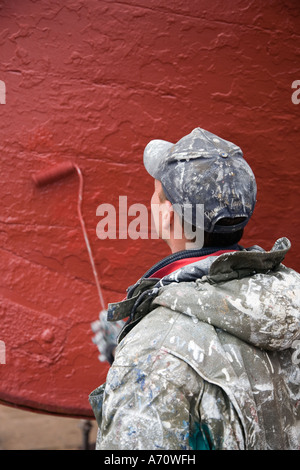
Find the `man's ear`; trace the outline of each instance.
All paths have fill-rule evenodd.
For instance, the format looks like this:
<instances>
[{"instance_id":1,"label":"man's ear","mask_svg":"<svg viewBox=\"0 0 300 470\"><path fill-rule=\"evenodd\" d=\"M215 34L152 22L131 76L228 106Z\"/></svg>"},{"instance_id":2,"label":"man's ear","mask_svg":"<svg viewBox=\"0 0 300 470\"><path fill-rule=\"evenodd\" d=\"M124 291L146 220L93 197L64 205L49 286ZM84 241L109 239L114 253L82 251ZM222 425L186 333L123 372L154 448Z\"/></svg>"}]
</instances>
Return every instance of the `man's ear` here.
<instances>
[{"instance_id":1,"label":"man's ear","mask_svg":"<svg viewBox=\"0 0 300 470\"><path fill-rule=\"evenodd\" d=\"M171 202L167 200L165 200L162 204L162 229L165 230L170 230L170 229L174 222L174 214L173 207Z\"/></svg>"}]
</instances>

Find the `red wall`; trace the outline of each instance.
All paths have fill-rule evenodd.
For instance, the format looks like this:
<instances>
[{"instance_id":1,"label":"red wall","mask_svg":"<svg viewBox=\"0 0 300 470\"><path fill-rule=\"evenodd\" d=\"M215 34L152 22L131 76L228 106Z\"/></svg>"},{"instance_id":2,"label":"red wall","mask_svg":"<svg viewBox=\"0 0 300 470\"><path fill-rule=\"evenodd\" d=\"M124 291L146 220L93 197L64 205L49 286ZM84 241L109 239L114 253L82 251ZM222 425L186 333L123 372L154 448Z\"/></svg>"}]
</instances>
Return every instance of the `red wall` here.
<instances>
[{"instance_id":1,"label":"red wall","mask_svg":"<svg viewBox=\"0 0 300 470\"><path fill-rule=\"evenodd\" d=\"M176 141L199 125L241 146L256 175L258 184L258 201L256 210L243 239L243 245L258 244L269 250L278 237L288 236L293 244L285 264L300 270L299 221L299 105L292 103L292 83L300 77L300 5L298 0L241 1L179 0L128 0L124 2L97 0L36 1L3 0L0 7L0 79L6 84L6 104L0 104L1 128L0 132L1 190L0 232L1 278L0 338L6 345L6 364L0 364L0 397L2 401L52 412L86 416L91 415L87 394L105 379L107 368L97 360L98 352L93 344L90 323L96 319L100 308L92 271L77 214L78 179L76 174L41 190L33 185L32 174L69 160L79 165L84 176L83 213L106 303L121 299L127 286L135 281L144 271L168 252L163 242L144 240L99 240L96 235L97 218L95 209L102 203L117 204L119 195L128 196L128 204L149 202L153 184L142 166L142 151L150 139L159 138Z\"/></svg>"}]
</instances>

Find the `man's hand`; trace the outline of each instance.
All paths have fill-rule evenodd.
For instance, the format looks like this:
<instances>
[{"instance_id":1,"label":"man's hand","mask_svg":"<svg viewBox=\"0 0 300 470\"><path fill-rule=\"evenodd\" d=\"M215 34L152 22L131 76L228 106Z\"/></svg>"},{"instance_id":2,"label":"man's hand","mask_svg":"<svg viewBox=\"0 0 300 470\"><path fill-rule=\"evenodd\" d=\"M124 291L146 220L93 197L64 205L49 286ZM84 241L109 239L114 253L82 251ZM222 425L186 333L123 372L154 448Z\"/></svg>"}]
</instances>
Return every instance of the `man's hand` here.
<instances>
[{"instance_id":1,"label":"man's hand","mask_svg":"<svg viewBox=\"0 0 300 470\"><path fill-rule=\"evenodd\" d=\"M121 330L124 325L124 321L108 322L107 319L107 310L102 310L99 314L99 319L95 321L91 324L91 329L95 335L92 340L94 344L96 344L100 353L98 357L99 361L101 362L108 361L111 365L114 359L114 354L115 348L117 344L117 338Z\"/></svg>"}]
</instances>

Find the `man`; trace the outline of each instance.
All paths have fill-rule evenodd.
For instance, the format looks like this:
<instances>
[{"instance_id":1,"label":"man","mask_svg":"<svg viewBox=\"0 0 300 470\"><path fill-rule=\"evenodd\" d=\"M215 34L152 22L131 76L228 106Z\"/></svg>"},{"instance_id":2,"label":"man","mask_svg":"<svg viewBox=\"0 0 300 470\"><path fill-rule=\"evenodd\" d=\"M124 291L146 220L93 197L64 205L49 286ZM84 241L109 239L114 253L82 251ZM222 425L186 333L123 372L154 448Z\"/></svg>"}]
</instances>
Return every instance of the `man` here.
<instances>
[{"instance_id":1,"label":"man","mask_svg":"<svg viewBox=\"0 0 300 470\"><path fill-rule=\"evenodd\" d=\"M253 212L256 200L256 184L254 176L239 147L198 127L175 144L159 140L150 141L144 152L144 165L154 179L155 189L151 202L153 216L159 236L167 242L172 254L147 271L137 283L128 289L126 301L109 305L108 320L113 321L129 318L119 337L114 360L105 383L89 396L99 427L96 449L177 450L204 449L230 450L247 449L300 449L299 419L300 379L298 347L300 336L299 319L300 275L282 264L291 243L285 238L277 240L270 252L256 246L246 249L239 245L243 230ZM186 234L184 221L193 229ZM197 229L205 235L198 237Z\"/></svg>"}]
</instances>

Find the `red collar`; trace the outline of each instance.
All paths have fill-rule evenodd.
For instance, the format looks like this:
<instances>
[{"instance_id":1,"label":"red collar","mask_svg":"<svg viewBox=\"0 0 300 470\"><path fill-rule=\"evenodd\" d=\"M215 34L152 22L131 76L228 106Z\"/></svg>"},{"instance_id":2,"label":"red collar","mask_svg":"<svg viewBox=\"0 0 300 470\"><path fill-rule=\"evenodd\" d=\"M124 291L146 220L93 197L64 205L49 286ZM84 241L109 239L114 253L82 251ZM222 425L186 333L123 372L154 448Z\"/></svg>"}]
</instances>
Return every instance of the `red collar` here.
<instances>
[{"instance_id":1,"label":"red collar","mask_svg":"<svg viewBox=\"0 0 300 470\"><path fill-rule=\"evenodd\" d=\"M215 252L208 255L197 257L184 258L176 261L172 262L166 266L160 269L150 276L150 278L162 278L165 276L170 274L178 269L183 267L187 265L204 259L211 256L218 256L222 254L236 251L238 250L220 250Z\"/></svg>"}]
</instances>

